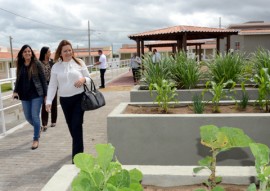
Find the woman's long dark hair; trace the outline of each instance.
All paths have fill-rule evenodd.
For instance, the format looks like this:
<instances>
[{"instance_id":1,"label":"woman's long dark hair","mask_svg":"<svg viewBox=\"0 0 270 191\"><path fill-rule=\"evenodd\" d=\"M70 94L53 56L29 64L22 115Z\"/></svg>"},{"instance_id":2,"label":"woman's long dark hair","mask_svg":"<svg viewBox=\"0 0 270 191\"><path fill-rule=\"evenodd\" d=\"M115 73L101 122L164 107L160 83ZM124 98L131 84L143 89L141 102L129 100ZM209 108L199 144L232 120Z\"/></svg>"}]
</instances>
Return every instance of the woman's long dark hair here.
<instances>
[{"instance_id":1,"label":"woman's long dark hair","mask_svg":"<svg viewBox=\"0 0 270 191\"><path fill-rule=\"evenodd\" d=\"M30 62L28 71L29 79L33 76L31 75L37 75L38 73L38 71L37 66L35 62L37 61L37 59L34 52L30 46L26 44L27 45L22 46L22 47L19 52L17 56L16 66L17 68L17 78L18 78L21 71L23 64L24 66L25 60L23 57L23 53L26 48L30 48L30 49L32 53L31 60Z\"/></svg>"},{"instance_id":2,"label":"woman's long dark hair","mask_svg":"<svg viewBox=\"0 0 270 191\"><path fill-rule=\"evenodd\" d=\"M42 50L41 48L39 59L41 62L45 60L45 56L49 49L49 47L45 47L47 46L43 47L42 46Z\"/></svg>"}]
</instances>

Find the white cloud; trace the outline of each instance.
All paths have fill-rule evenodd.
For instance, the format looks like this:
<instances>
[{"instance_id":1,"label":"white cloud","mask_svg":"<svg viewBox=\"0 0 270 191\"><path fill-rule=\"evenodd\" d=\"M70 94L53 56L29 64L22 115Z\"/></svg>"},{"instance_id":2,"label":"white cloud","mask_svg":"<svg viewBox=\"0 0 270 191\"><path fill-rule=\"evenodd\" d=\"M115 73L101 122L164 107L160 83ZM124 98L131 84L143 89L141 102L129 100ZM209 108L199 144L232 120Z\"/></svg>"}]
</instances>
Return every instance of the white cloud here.
<instances>
[{"instance_id":1,"label":"white cloud","mask_svg":"<svg viewBox=\"0 0 270 191\"><path fill-rule=\"evenodd\" d=\"M0 46L9 46L9 36L13 36L13 47L19 48L24 44L29 44L36 49L40 49L43 45L47 45L54 49L62 39L67 39L71 41L75 47L88 46L88 20L90 21L91 37L91 46L107 45L123 43L134 43L134 41L129 40L128 35L140 32L173 26L180 25L188 25L212 27L219 27L219 18L221 18L222 28L234 23L240 23L252 20L261 20L268 21L270 13L269 8L270 4L270 0L240 0L236 1L232 0L223 1L209 0L208 1L194 0L185 1L185 0L170 1L158 0L154 1L150 0L111 0L57 0L36 1L34 0L8 0L0 0ZM23 18L21 16L29 18L34 20Z\"/></svg>"}]
</instances>

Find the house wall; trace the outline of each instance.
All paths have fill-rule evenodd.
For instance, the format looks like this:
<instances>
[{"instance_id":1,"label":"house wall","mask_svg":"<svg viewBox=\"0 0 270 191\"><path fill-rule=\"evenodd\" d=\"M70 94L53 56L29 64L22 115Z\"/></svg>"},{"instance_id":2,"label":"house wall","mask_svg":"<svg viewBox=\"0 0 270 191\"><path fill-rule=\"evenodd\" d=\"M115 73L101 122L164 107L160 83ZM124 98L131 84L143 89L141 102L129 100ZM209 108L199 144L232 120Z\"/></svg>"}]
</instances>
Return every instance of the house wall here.
<instances>
[{"instance_id":1,"label":"house wall","mask_svg":"<svg viewBox=\"0 0 270 191\"><path fill-rule=\"evenodd\" d=\"M268 35L232 35L231 38L230 48L237 52L236 48L236 42L239 42L240 44L240 51L244 52L247 54L253 53L254 52L260 47L270 50L270 34ZM225 38L221 40L220 47L221 52L225 52L226 50L226 43L227 39Z\"/></svg>"}]
</instances>

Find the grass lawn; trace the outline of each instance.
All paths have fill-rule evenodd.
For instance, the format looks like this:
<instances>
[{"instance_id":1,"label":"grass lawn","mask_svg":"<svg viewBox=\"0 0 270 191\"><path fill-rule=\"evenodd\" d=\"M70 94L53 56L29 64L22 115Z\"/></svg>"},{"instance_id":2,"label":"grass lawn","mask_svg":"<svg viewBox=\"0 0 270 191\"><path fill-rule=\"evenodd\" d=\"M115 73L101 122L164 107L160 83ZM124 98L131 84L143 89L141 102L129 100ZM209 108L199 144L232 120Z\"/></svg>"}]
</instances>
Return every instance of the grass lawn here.
<instances>
[{"instance_id":1,"label":"grass lawn","mask_svg":"<svg viewBox=\"0 0 270 191\"><path fill-rule=\"evenodd\" d=\"M2 84L0 85L1 87L1 92L4 92L12 90L11 83L4 83L6 84Z\"/></svg>"}]
</instances>

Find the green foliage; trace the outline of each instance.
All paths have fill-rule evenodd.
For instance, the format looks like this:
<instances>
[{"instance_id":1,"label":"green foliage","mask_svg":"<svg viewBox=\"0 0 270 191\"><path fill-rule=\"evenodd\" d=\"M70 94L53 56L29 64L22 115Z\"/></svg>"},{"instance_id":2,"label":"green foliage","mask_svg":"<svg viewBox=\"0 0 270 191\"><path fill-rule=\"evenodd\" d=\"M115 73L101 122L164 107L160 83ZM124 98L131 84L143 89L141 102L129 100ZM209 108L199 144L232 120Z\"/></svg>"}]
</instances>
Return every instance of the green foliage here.
<instances>
[{"instance_id":1,"label":"green foliage","mask_svg":"<svg viewBox=\"0 0 270 191\"><path fill-rule=\"evenodd\" d=\"M270 87L270 77L268 73L268 69L266 68L262 68L261 70L260 68L260 73L255 75L254 78L254 80L258 86L259 96L257 101L262 108L265 107L267 112L269 112L269 105Z\"/></svg>"},{"instance_id":2,"label":"green foliage","mask_svg":"<svg viewBox=\"0 0 270 191\"><path fill-rule=\"evenodd\" d=\"M262 191L266 191L270 190L270 178L269 180L270 175L269 156L270 152L269 147L263 144L257 143L250 143L250 148L255 158L255 167L258 175L257 176L260 182L260 185L259 190ZM249 191L256 191L256 187L254 185L250 185L249 189L251 190Z\"/></svg>"},{"instance_id":3,"label":"green foliage","mask_svg":"<svg viewBox=\"0 0 270 191\"><path fill-rule=\"evenodd\" d=\"M242 110L246 109L247 106L249 101L249 96L245 88L245 85L244 80L241 84L242 93L242 97L239 102L239 103L236 104L241 108L239 109L244 109Z\"/></svg>"},{"instance_id":4,"label":"green foliage","mask_svg":"<svg viewBox=\"0 0 270 191\"><path fill-rule=\"evenodd\" d=\"M188 58L186 53L184 51L180 51L173 57L171 57L172 63L173 63L171 73L172 71L172 78L175 82L177 87L180 88L184 87L185 89L189 89L194 88L197 84L201 76L199 65L197 63L195 59L189 58Z\"/></svg>"},{"instance_id":5,"label":"green foliage","mask_svg":"<svg viewBox=\"0 0 270 191\"><path fill-rule=\"evenodd\" d=\"M155 90L157 91L157 95L155 99L155 100L158 104L163 110L163 112L167 113L169 108L169 102L175 101L173 102L178 102L178 100L174 97L177 95L176 90L175 86L174 88L174 83L170 82L169 82L166 80L162 80L162 82L160 86L159 85L155 83L156 84L150 84L149 88L151 96L153 97L153 90Z\"/></svg>"},{"instance_id":6,"label":"green foliage","mask_svg":"<svg viewBox=\"0 0 270 191\"><path fill-rule=\"evenodd\" d=\"M206 82L206 90L204 91L209 91L213 96L212 100L213 106L213 111L214 113L218 113L220 112L219 107L219 103L222 98L224 98L228 97L227 94L230 93L235 86L236 83L234 81L230 80L229 80L225 83L224 84L222 80L219 84L215 83L217 82L211 81ZM229 89L224 90L226 89L224 88L228 86L228 84L231 84Z\"/></svg>"},{"instance_id":7,"label":"green foliage","mask_svg":"<svg viewBox=\"0 0 270 191\"><path fill-rule=\"evenodd\" d=\"M262 48L258 48L258 50L253 54L252 61L254 65L255 69L255 73L259 75L262 68L266 68L268 69L268 73L270 76L270 51Z\"/></svg>"},{"instance_id":8,"label":"green foliage","mask_svg":"<svg viewBox=\"0 0 270 191\"><path fill-rule=\"evenodd\" d=\"M143 59L143 64L144 68L143 75L144 76L143 79L147 84L148 85L157 83L160 87L162 83L162 80L169 80L171 77L171 71L170 66L171 68L171 62L169 58L167 57L162 57L161 61L158 63L153 63L151 55L145 55Z\"/></svg>"},{"instance_id":9,"label":"green foliage","mask_svg":"<svg viewBox=\"0 0 270 191\"><path fill-rule=\"evenodd\" d=\"M210 170L211 174L208 179L205 183L208 187L210 190L214 190L217 184L221 182L223 178L219 177L216 177L216 167L217 155L222 152L238 147L248 147L250 143L253 143L252 139L247 136L241 129L232 127L223 127L219 128L213 125L208 125L200 127L201 143L203 145L210 148L211 153L212 151L212 156L207 156L203 159L199 161L199 167L193 169L193 172L196 173L203 169L207 169ZM219 189L221 188L216 188Z\"/></svg>"},{"instance_id":10,"label":"green foliage","mask_svg":"<svg viewBox=\"0 0 270 191\"><path fill-rule=\"evenodd\" d=\"M11 91L12 90L11 83L5 83L0 85L1 87L1 92Z\"/></svg>"},{"instance_id":11,"label":"green foliage","mask_svg":"<svg viewBox=\"0 0 270 191\"><path fill-rule=\"evenodd\" d=\"M81 153L77 154L74 158L75 165L81 170L77 177L73 180L72 185L72 191L85 191L89 190L94 191L142 191L143 189L140 183L142 179L142 174L139 170L135 169L128 171L122 168L121 164L117 161L115 162L113 161L114 151L114 147L110 144L99 144L95 146L97 152L97 156L96 158L89 154Z\"/></svg>"},{"instance_id":12,"label":"green foliage","mask_svg":"<svg viewBox=\"0 0 270 191\"><path fill-rule=\"evenodd\" d=\"M239 53L228 53L223 55L221 54L217 54L217 56L208 63L209 73L209 77L212 78L211 80L218 84L231 80L235 82L238 82L241 77L244 73L245 60L243 55Z\"/></svg>"},{"instance_id":13,"label":"green foliage","mask_svg":"<svg viewBox=\"0 0 270 191\"><path fill-rule=\"evenodd\" d=\"M192 97L193 103L193 109L194 113L198 114L202 114L204 111L205 106L205 102L203 102L203 96L201 95L196 94Z\"/></svg>"}]
</instances>

